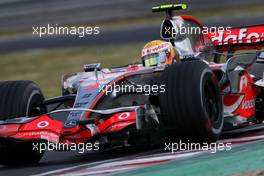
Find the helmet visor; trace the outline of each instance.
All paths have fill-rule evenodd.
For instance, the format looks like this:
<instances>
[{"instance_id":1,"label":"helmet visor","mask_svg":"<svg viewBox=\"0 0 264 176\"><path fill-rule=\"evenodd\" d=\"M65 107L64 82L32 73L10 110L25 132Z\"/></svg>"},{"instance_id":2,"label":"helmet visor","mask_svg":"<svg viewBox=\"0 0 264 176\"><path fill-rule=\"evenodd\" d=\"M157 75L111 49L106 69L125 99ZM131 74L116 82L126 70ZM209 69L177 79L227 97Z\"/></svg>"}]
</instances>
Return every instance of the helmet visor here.
<instances>
[{"instance_id":1,"label":"helmet visor","mask_svg":"<svg viewBox=\"0 0 264 176\"><path fill-rule=\"evenodd\" d=\"M144 66L148 67L157 66L164 64L166 64L167 58L168 57L166 52L164 51L163 51L159 53L156 53L144 56L142 59L143 59L143 62Z\"/></svg>"}]
</instances>

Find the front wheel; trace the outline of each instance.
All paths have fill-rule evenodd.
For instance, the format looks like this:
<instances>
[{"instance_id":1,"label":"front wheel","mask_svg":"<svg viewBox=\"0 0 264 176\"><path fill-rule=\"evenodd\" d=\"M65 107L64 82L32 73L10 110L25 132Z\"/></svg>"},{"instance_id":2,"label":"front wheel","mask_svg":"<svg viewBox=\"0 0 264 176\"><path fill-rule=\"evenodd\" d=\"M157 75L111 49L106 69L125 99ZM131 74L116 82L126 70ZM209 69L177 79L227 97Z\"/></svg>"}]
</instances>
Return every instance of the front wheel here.
<instances>
[{"instance_id":1,"label":"front wheel","mask_svg":"<svg viewBox=\"0 0 264 176\"><path fill-rule=\"evenodd\" d=\"M220 93L220 90L217 79L211 69L202 61L189 61L169 66L165 69L162 75L161 81L166 87L166 91L159 95L160 108L161 112L160 120L166 130L172 139L176 136L181 138L183 137L192 141L205 142L213 142L217 140L221 134L223 126L223 108L222 97Z\"/></svg>"},{"instance_id":2,"label":"front wheel","mask_svg":"<svg viewBox=\"0 0 264 176\"><path fill-rule=\"evenodd\" d=\"M7 81L5 82L0 82L0 120L4 121L15 118L24 117L29 117L38 116L43 114L47 112L46 108L43 104L44 98L41 91L38 86L34 83L30 81ZM38 151L34 151L32 142L27 142L11 141L7 139L0 139L0 164L7 165L11 165L30 164L37 163L42 158L43 154Z\"/></svg>"}]
</instances>

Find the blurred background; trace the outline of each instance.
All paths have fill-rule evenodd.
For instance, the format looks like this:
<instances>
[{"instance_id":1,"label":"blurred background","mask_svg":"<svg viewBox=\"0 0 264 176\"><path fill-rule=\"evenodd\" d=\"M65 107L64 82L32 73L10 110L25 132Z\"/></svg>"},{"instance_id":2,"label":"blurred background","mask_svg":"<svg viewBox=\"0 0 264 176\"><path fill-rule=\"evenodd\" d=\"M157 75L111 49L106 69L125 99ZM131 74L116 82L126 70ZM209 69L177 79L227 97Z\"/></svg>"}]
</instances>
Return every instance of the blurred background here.
<instances>
[{"instance_id":1,"label":"blurred background","mask_svg":"<svg viewBox=\"0 0 264 176\"><path fill-rule=\"evenodd\" d=\"M149 0L44 0L0 0L0 80L33 80L39 84L43 90L46 97L60 95L60 79L62 74L77 72L82 71L83 65L87 63L100 62L106 67L119 66L135 62L140 61L140 52L146 42L155 39L159 39L159 26L165 14L151 14L151 7L171 3L187 3L189 7L186 11L176 12L180 15L183 14L192 15L199 19L206 26L241 26L257 24L264 24L264 0L199 0L195 1ZM71 35L57 35L42 37L33 34L32 26L48 26L46 24L64 26L83 26L100 27L100 34L87 36L81 38Z\"/></svg>"}]
</instances>

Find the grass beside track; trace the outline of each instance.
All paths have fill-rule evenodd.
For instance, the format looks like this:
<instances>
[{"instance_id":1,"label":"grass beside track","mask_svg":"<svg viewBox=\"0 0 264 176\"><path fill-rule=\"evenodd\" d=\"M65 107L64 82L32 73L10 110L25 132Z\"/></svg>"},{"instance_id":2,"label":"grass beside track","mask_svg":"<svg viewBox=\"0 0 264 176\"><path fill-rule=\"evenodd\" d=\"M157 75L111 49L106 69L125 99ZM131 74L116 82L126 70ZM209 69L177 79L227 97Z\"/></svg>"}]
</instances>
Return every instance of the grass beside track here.
<instances>
[{"instance_id":1,"label":"grass beside track","mask_svg":"<svg viewBox=\"0 0 264 176\"><path fill-rule=\"evenodd\" d=\"M74 48L60 49L36 50L32 50L20 52L6 53L0 53L0 80L32 80L39 84L45 95L47 97L57 96L61 94L61 76L64 74L79 72L83 72L83 65L89 63L102 63L102 66L110 68L111 67L120 66L133 63L140 61L140 53L145 43L136 43L138 44L112 45L106 46Z\"/></svg>"},{"instance_id":2,"label":"grass beside track","mask_svg":"<svg viewBox=\"0 0 264 176\"><path fill-rule=\"evenodd\" d=\"M30 51L0 54L0 80L32 80L39 84L44 93L46 97L56 96L60 95L61 91L61 75L69 73L79 72L83 72L83 65L89 63L95 63L99 62L103 64L103 67L108 67L119 66L139 61L140 56L140 52L144 44L140 43L138 44L132 44L109 46L98 47L80 48L58 49L44 50L34 50Z\"/></svg>"}]
</instances>

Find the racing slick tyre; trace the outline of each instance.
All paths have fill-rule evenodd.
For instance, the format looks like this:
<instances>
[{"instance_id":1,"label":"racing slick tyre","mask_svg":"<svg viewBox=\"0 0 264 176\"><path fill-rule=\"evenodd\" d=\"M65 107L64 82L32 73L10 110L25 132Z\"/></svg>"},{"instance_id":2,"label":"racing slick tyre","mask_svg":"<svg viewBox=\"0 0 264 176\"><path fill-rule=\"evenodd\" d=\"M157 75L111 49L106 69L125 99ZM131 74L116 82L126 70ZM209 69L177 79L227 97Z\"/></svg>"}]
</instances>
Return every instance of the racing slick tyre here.
<instances>
[{"instance_id":1,"label":"racing slick tyre","mask_svg":"<svg viewBox=\"0 0 264 176\"><path fill-rule=\"evenodd\" d=\"M203 61L197 60L192 60L169 66L163 71L161 78L161 83L166 86L166 91L159 94L160 109L161 113L160 118L161 123L168 133L171 139L184 138L185 140L199 142L205 142L209 143L218 140L223 128L223 105L218 82L212 70Z\"/></svg>"},{"instance_id":2,"label":"racing slick tyre","mask_svg":"<svg viewBox=\"0 0 264 176\"><path fill-rule=\"evenodd\" d=\"M0 120L4 121L15 118L24 117L28 117L37 116L43 114L47 112L46 108L43 104L44 97L41 91L38 86L34 83L30 81L6 81L4 82L0 82ZM6 165L29 164L36 163L42 158L43 154L36 150L33 150L32 142L19 142L11 141L6 139L0 138L0 164Z\"/></svg>"}]
</instances>

